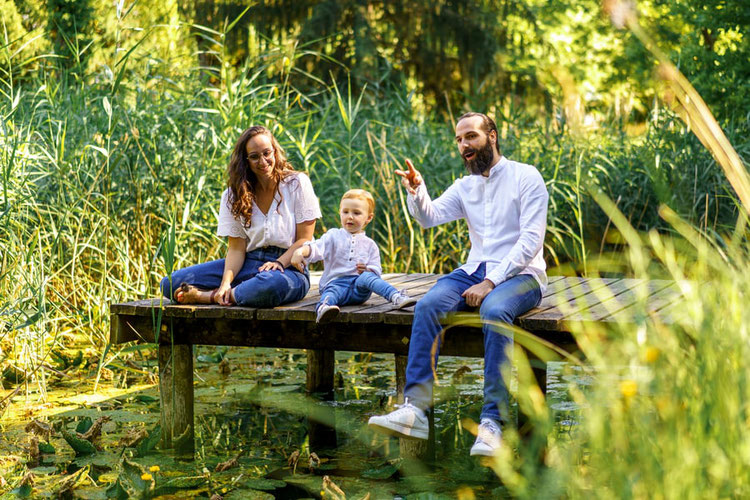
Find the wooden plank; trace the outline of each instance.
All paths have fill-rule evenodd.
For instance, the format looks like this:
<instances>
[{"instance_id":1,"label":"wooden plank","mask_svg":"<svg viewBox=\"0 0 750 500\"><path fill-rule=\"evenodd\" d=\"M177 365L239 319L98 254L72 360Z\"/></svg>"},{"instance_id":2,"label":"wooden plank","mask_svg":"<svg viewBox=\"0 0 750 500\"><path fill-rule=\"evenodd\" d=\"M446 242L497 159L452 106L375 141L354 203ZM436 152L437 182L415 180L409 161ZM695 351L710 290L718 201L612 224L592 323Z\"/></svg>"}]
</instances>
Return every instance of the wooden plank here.
<instances>
[{"instance_id":1,"label":"wooden plank","mask_svg":"<svg viewBox=\"0 0 750 500\"><path fill-rule=\"evenodd\" d=\"M563 313L560 309L560 304L571 304L571 308L577 307L579 308L587 306L588 301L592 300L591 292L613 284L619 280L607 278L566 278L555 283L560 289L544 297L540 305L518 318L524 329L533 331L546 330L558 331L563 329L562 323Z\"/></svg>"},{"instance_id":2,"label":"wooden plank","mask_svg":"<svg viewBox=\"0 0 750 500\"><path fill-rule=\"evenodd\" d=\"M585 311L618 294L626 291L629 284L622 280L606 283L600 281L594 278L582 283L580 287L574 287L562 293L555 296L562 301L551 307L547 308L527 317L527 319L542 320L548 319L559 322L568 317L577 314L585 314Z\"/></svg>"},{"instance_id":3,"label":"wooden plank","mask_svg":"<svg viewBox=\"0 0 750 500\"><path fill-rule=\"evenodd\" d=\"M319 295L310 296L309 294L301 301L270 309L259 309L257 315L258 319L265 320L282 320L282 319L314 321L315 317L314 309L319 300ZM399 275L385 275L396 284L415 280L419 279L423 275L411 274L401 274Z\"/></svg>"},{"instance_id":4,"label":"wooden plank","mask_svg":"<svg viewBox=\"0 0 750 500\"><path fill-rule=\"evenodd\" d=\"M647 298L645 311L640 310L640 304L637 302L601 320L603 322L637 322L639 315L655 313L658 315L659 310L679 300L680 294L679 289L674 282L666 281L668 285L653 293Z\"/></svg>"},{"instance_id":5,"label":"wooden plank","mask_svg":"<svg viewBox=\"0 0 750 500\"><path fill-rule=\"evenodd\" d=\"M344 307L336 321L347 322L368 323L379 322L383 322L386 314L392 311L401 311L410 313L413 317L413 306L399 310L390 302L380 297L374 297L364 304L360 306ZM412 281L406 284L402 289L406 289L411 296L417 299L421 298L427 291L433 287L436 281L436 276L430 275L418 280Z\"/></svg>"},{"instance_id":6,"label":"wooden plank","mask_svg":"<svg viewBox=\"0 0 750 500\"><path fill-rule=\"evenodd\" d=\"M669 285L669 281L657 280L653 280L646 282L642 279L627 279L621 280L627 284L627 289L621 293L613 295L610 299L604 301L588 310L570 316L566 319L572 322L596 322L601 321L618 312L635 304L637 300L638 288L645 283L649 295L652 295Z\"/></svg>"}]
</instances>

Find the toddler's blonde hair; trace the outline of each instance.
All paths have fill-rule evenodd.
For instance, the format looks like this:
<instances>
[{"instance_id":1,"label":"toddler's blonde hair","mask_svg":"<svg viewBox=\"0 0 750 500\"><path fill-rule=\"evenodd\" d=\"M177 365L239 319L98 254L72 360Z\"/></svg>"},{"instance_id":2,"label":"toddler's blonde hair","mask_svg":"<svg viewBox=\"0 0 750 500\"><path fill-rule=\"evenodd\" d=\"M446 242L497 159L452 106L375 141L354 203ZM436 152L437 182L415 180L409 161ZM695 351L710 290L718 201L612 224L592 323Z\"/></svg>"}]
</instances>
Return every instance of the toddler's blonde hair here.
<instances>
[{"instance_id":1,"label":"toddler's blonde hair","mask_svg":"<svg viewBox=\"0 0 750 500\"><path fill-rule=\"evenodd\" d=\"M342 196L341 200L348 199L358 199L364 201L368 204L369 214L374 214L375 204L374 198L371 193L365 190L361 189L350 189Z\"/></svg>"}]
</instances>

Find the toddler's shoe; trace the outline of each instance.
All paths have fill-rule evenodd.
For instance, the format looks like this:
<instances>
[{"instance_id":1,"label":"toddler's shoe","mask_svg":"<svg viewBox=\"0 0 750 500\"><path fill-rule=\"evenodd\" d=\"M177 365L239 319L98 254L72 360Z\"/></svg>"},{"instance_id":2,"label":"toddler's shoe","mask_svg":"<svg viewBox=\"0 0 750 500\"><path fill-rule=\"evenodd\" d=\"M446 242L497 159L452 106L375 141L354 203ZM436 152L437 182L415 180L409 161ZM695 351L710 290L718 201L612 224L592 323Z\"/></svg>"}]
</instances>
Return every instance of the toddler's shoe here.
<instances>
[{"instance_id":1,"label":"toddler's shoe","mask_svg":"<svg viewBox=\"0 0 750 500\"><path fill-rule=\"evenodd\" d=\"M409 296L406 290L401 290L393 294L390 301L397 309L401 309L415 304L417 301L417 299Z\"/></svg>"},{"instance_id":2,"label":"toddler's shoe","mask_svg":"<svg viewBox=\"0 0 750 500\"><path fill-rule=\"evenodd\" d=\"M317 310L316 323L323 324L327 323L331 321L337 316L340 311L339 307L335 305L331 305L324 303L319 306Z\"/></svg>"}]
</instances>

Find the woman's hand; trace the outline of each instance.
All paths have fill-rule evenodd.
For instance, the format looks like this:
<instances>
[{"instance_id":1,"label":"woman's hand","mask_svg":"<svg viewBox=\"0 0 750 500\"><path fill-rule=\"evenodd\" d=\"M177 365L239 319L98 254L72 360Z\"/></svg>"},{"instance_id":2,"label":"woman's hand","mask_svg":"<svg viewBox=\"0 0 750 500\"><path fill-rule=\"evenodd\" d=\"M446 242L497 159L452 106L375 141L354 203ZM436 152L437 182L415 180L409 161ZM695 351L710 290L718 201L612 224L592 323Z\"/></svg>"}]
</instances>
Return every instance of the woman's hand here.
<instances>
[{"instance_id":1,"label":"woman's hand","mask_svg":"<svg viewBox=\"0 0 750 500\"><path fill-rule=\"evenodd\" d=\"M275 261L270 261L265 263L259 267L259 272L265 271L280 270L278 271L284 272L284 266L277 260L273 260Z\"/></svg>"},{"instance_id":2,"label":"woman's hand","mask_svg":"<svg viewBox=\"0 0 750 500\"><path fill-rule=\"evenodd\" d=\"M305 265L304 258L305 260L305 255L304 247L299 247L301 248L296 249L293 254L291 260L291 265L293 266L301 272L304 272Z\"/></svg>"},{"instance_id":3,"label":"woman's hand","mask_svg":"<svg viewBox=\"0 0 750 500\"><path fill-rule=\"evenodd\" d=\"M227 283L227 284L222 283L218 289L216 290L214 295L213 300L220 305L225 306L229 306L234 304L232 297L232 289L231 284Z\"/></svg>"}]
</instances>

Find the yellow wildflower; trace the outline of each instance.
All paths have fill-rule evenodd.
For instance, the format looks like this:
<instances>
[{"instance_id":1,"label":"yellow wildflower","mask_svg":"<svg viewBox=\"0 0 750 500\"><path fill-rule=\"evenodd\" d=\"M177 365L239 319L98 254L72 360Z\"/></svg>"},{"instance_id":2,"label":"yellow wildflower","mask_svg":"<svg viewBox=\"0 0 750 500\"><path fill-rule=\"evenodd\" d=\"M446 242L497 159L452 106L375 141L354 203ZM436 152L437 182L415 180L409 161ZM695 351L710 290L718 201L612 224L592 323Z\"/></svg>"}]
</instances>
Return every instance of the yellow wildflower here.
<instances>
[{"instance_id":1,"label":"yellow wildflower","mask_svg":"<svg viewBox=\"0 0 750 500\"><path fill-rule=\"evenodd\" d=\"M153 477L152 475L148 473L145 473L141 475L141 479L145 481L149 481L153 479Z\"/></svg>"},{"instance_id":2,"label":"yellow wildflower","mask_svg":"<svg viewBox=\"0 0 750 500\"><path fill-rule=\"evenodd\" d=\"M653 363L658 359L660 355L660 351L658 348L654 347L648 347L645 352L645 360L649 363Z\"/></svg>"},{"instance_id":3,"label":"yellow wildflower","mask_svg":"<svg viewBox=\"0 0 750 500\"><path fill-rule=\"evenodd\" d=\"M623 396L627 399L631 398L636 395L638 390L637 383L633 380L623 380L620 384L620 389Z\"/></svg>"},{"instance_id":4,"label":"yellow wildflower","mask_svg":"<svg viewBox=\"0 0 750 500\"><path fill-rule=\"evenodd\" d=\"M160 470L160 466L158 465L154 465L149 468L150 473L151 472L159 472Z\"/></svg>"}]
</instances>

